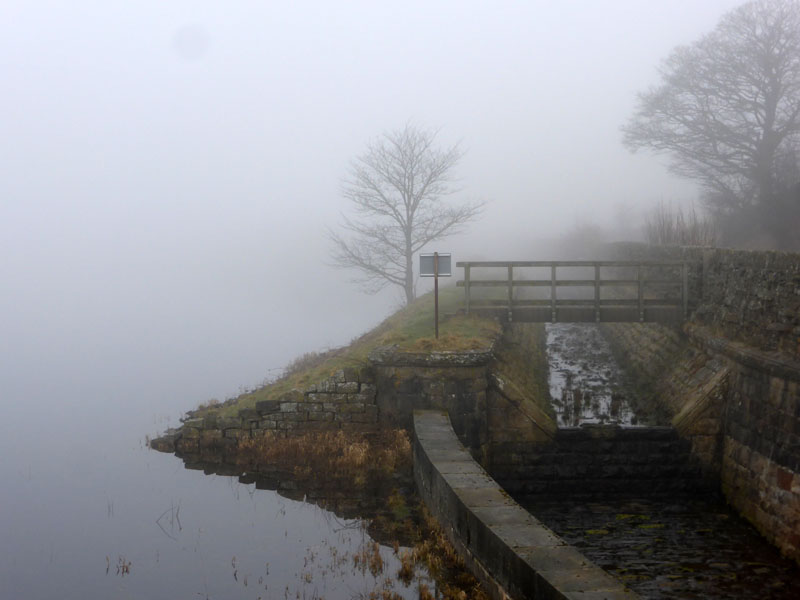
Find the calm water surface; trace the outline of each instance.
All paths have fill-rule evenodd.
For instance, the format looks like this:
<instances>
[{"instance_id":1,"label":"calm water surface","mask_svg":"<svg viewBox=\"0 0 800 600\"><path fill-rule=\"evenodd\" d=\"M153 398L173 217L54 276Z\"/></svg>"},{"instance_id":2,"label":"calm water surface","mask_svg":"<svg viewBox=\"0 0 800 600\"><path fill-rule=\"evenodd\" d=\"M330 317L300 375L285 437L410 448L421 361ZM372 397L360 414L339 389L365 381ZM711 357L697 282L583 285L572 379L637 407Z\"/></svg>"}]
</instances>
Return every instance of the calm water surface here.
<instances>
[{"instance_id":1,"label":"calm water surface","mask_svg":"<svg viewBox=\"0 0 800 600\"><path fill-rule=\"evenodd\" d=\"M147 449L144 434L162 431L169 423L167 416L144 415L136 402L71 401L62 398L62 403L16 410L0 427L3 460L0 466L0 599L170 598L248 599L285 598L364 598L398 570L398 561L389 547L378 548L387 565L379 576L353 566L353 554L373 545L360 519L343 519L314 505L281 497L278 493L240 483L236 478L216 476L184 468L182 460ZM418 595L414 583L408 589L395 580L393 591L411 599Z\"/></svg>"}]
</instances>

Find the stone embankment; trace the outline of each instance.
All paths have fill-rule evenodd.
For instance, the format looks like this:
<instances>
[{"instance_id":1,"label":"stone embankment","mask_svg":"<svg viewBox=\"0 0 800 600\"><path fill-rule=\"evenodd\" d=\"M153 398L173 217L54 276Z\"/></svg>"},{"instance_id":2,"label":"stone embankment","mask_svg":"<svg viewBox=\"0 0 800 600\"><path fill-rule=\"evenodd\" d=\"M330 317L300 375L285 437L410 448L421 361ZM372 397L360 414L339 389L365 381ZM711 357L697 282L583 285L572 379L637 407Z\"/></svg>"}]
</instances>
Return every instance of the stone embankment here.
<instances>
[{"instance_id":1,"label":"stone embankment","mask_svg":"<svg viewBox=\"0 0 800 600\"><path fill-rule=\"evenodd\" d=\"M413 409L434 409L447 411L460 438L484 465L499 457L516 443L551 440L556 429L545 386L530 373L542 371L543 367L532 363L530 357L543 339L542 326L528 324L512 326L495 348L473 351L416 353L399 351L394 347L381 347L372 352L365 367L340 369L330 377L304 390L291 390L275 398L260 401L231 415L221 416L217 410L201 416L191 412L181 426L150 442L153 448L184 455L208 451L234 451L240 441L269 434L281 437L300 435L308 432L338 430L369 432L385 426L412 428Z\"/></svg>"},{"instance_id":2,"label":"stone embankment","mask_svg":"<svg viewBox=\"0 0 800 600\"><path fill-rule=\"evenodd\" d=\"M292 390L274 399L258 401L253 407L240 409L234 416L221 416L215 412L201 417L188 418L179 429L169 431L163 436L150 443L157 450L187 454L213 450L235 449L240 440L262 437L268 433L279 436L295 435L315 431L347 430L352 431L367 431L376 429L378 421L378 411L374 376L369 369L344 368L337 371L330 377L304 390Z\"/></svg>"},{"instance_id":3,"label":"stone embankment","mask_svg":"<svg viewBox=\"0 0 800 600\"><path fill-rule=\"evenodd\" d=\"M639 377L654 400L667 403L672 410L674 427L692 443L693 452L720 481L726 500L787 555L800 562L800 254L648 247L644 245L617 245L615 258L694 259L700 283L690 320L678 331L657 324L603 325L621 363Z\"/></svg>"}]
</instances>

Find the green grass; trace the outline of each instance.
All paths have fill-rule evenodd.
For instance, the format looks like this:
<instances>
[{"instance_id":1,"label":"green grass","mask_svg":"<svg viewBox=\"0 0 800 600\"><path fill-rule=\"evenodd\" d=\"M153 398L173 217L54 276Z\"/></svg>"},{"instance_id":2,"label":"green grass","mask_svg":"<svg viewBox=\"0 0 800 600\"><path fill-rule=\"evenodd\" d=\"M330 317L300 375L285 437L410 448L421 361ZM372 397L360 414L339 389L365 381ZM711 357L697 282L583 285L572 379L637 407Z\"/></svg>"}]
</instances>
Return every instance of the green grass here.
<instances>
[{"instance_id":1,"label":"green grass","mask_svg":"<svg viewBox=\"0 0 800 600\"><path fill-rule=\"evenodd\" d=\"M348 346L321 353L310 353L298 358L289 366L285 375L276 381L253 391L241 395L222 405L202 406L194 413L196 417L212 412L224 416L234 416L240 409L251 407L261 400L275 399L292 389L304 389L329 377L342 368L361 368L366 366L369 353L379 346L396 345L399 350L412 352L481 350L489 348L500 335L501 327L496 321L471 315L456 314L464 305L464 291L453 287L447 287L439 290L439 306L440 324L438 341L434 335L434 298L432 293L425 294L406 307L393 314L377 327L351 342Z\"/></svg>"}]
</instances>

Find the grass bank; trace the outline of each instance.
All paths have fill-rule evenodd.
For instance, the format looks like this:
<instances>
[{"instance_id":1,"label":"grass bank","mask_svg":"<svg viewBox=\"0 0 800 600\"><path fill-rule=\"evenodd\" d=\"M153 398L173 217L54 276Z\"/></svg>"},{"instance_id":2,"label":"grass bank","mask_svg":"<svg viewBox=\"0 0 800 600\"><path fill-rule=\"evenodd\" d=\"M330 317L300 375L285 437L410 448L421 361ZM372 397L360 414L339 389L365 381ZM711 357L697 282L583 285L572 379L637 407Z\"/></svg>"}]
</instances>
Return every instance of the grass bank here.
<instances>
[{"instance_id":1,"label":"grass bank","mask_svg":"<svg viewBox=\"0 0 800 600\"><path fill-rule=\"evenodd\" d=\"M366 366L369 353L377 347L393 345L400 350L416 352L477 350L490 347L501 333L501 327L496 321L472 315L458 314L464 303L464 291L453 287L440 289L439 298L440 326L438 340L434 335L434 298L432 293L425 294L408 306L396 312L375 328L343 347L321 352L311 352L297 358L288 365L283 375L275 381L220 404L211 402L200 406L191 416L203 416L212 412L224 416L234 416L240 409L253 407L257 401L276 399L292 389L304 389L333 375L337 370L345 368L362 368Z\"/></svg>"}]
</instances>

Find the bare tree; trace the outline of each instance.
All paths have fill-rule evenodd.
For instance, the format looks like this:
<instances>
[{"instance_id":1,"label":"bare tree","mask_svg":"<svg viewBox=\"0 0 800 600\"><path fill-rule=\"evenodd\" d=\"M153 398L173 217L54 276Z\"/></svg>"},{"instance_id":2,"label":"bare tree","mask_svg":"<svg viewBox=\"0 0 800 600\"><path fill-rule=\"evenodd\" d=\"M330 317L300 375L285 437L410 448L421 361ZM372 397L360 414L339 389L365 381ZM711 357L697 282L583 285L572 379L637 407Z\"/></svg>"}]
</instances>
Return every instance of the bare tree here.
<instances>
[{"instance_id":1,"label":"bare tree","mask_svg":"<svg viewBox=\"0 0 800 600\"><path fill-rule=\"evenodd\" d=\"M800 3L796 0L754 0L724 15L714 30L691 45L676 48L660 67L661 84L639 96L638 109L623 130L625 144L632 150L646 148L671 155L673 172L701 182L709 208L724 213L757 206L766 226L773 223L780 165L792 152L800 131Z\"/></svg>"},{"instance_id":2,"label":"bare tree","mask_svg":"<svg viewBox=\"0 0 800 600\"><path fill-rule=\"evenodd\" d=\"M357 217L344 219L343 229L349 235L328 231L333 247L333 265L361 271L357 280L367 292L375 293L390 283L403 287L407 305L415 298L413 255L431 242L461 231L464 225L475 218L482 209L483 203L446 204L443 199L457 191L454 186L453 172L463 154L457 145L444 149L434 146L437 132L407 125L402 129L386 133L369 144L365 152L351 163L349 175L343 182L343 194L352 204Z\"/></svg>"}]
</instances>

